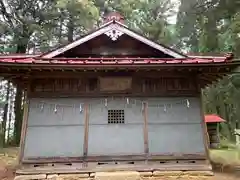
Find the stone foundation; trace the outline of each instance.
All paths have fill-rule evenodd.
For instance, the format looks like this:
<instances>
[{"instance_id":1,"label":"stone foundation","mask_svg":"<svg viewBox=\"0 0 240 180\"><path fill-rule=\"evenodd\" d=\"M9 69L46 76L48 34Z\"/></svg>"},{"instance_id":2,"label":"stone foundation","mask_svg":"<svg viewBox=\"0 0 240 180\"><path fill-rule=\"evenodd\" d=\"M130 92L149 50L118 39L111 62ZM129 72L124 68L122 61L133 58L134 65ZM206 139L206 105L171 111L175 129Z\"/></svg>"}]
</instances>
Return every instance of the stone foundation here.
<instances>
[{"instance_id":1,"label":"stone foundation","mask_svg":"<svg viewBox=\"0 0 240 180\"><path fill-rule=\"evenodd\" d=\"M148 171L144 172L132 171L118 171L116 172L104 172L88 173L66 174L49 174L21 175L17 175L14 180L40 180L44 179L53 180L146 180L155 180L164 178L173 179L185 179L187 176L187 179L193 179L200 176L200 177L213 176L213 172L211 171L152 171L154 172Z\"/></svg>"}]
</instances>

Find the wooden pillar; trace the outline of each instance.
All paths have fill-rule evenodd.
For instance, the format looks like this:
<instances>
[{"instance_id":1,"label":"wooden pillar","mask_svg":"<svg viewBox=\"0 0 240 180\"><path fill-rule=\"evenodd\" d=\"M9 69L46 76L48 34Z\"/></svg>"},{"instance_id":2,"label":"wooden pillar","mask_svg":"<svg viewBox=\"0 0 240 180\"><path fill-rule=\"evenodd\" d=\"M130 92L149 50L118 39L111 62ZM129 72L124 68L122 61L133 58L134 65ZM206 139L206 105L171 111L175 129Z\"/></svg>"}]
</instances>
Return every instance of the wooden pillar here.
<instances>
[{"instance_id":1,"label":"wooden pillar","mask_svg":"<svg viewBox=\"0 0 240 180\"><path fill-rule=\"evenodd\" d=\"M201 91L199 99L200 103L200 109L201 121L203 136L203 142L204 140L203 144L204 142L205 151L207 158L207 159L209 162L210 164L210 160L209 145L209 137L207 129L207 126L205 122L205 117L203 108L202 95L202 91L201 89L200 93Z\"/></svg>"},{"instance_id":2,"label":"wooden pillar","mask_svg":"<svg viewBox=\"0 0 240 180\"><path fill-rule=\"evenodd\" d=\"M88 152L88 144L89 128L89 105L90 104L86 103L84 105L85 118L84 133L84 139L83 152L84 160L87 156Z\"/></svg>"},{"instance_id":3,"label":"wooden pillar","mask_svg":"<svg viewBox=\"0 0 240 180\"><path fill-rule=\"evenodd\" d=\"M145 101L143 104L143 109L144 125L144 152L146 155L147 157L149 153L148 135L148 105Z\"/></svg>"},{"instance_id":4,"label":"wooden pillar","mask_svg":"<svg viewBox=\"0 0 240 180\"><path fill-rule=\"evenodd\" d=\"M23 157L24 157L24 151L26 138L27 126L28 122L29 110L29 101L27 96L27 92L25 96L24 109L23 115L22 128L21 132L20 145L20 149L18 162L20 166L21 165Z\"/></svg>"}]
</instances>

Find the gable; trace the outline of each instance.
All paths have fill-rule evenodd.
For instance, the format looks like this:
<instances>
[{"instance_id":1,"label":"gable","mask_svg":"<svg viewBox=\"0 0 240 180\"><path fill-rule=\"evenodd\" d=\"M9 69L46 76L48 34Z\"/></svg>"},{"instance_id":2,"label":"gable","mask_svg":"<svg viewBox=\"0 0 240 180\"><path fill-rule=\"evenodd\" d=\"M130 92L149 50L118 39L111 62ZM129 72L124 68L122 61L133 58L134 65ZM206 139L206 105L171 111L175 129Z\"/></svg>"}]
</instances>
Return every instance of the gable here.
<instances>
[{"instance_id":1,"label":"gable","mask_svg":"<svg viewBox=\"0 0 240 180\"><path fill-rule=\"evenodd\" d=\"M92 49L92 46L89 46L93 40L100 41L98 40L102 38L104 39L108 38L109 41L111 41L110 46L107 46L112 48L116 47L116 44L122 44L118 41L121 41L125 36L125 40L127 36L131 41L133 40L138 41L138 44L141 44L141 48L143 45L148 51L150 48L153 54L149 53L148 55L150 56L154 55L162 57L181 58L183 58L188 57L167 47L163 45L158 44L130 30L120 23L113 21L112 21L99 29L73 42L60 48L48 53L42 55L43 59L44 58L63 57L64 55L69 54L78 48L78 52L84 52L83 49L84 49L83 45L87 47L84 48ZM96 55L100 55L102 54L93 53ZM112 52L117 49L115 48L115 49L110 52ZM138 52L142 52L139 49L138 50ZM127 44L130 41L126 41ZM115 54L112 55L116 55L116 52ZM102 44L103 46L103 41ZM92 54L87 54L90 55Z\"/></svg>"},{"instance_id":2,"label":"gable","mask_svg":"<svg viewBox=\"0 0 240 180\"><path fill-rule=\"evenodd\" d=\"M154 57L171 58L173 57L169 55L157 50L157 49L151 47L125 34L121 35L116 41L114 41L110 38L104 34L101 35L84 43L56 56L57 57L67 57L71 58L80 57L104 57Z\"/></svg>"}]
</instances>

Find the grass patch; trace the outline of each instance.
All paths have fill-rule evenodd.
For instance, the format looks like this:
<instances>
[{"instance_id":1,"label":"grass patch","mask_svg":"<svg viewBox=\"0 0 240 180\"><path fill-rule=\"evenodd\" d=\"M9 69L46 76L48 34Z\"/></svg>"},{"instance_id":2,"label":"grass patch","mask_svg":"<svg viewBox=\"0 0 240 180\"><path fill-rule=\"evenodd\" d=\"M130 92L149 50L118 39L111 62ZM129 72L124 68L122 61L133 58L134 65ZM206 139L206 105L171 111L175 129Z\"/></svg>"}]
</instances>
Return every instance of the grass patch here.
<instances>
[{"instance_id":1,"label":"grass patch","mask_svg":"<svg viewBox=\"0 0 240 180\"><path fill-rule=\"evenodd\" d=\"M210 157L212 162L214 163L226 165L240 165L240 149L218 149L214 150L210 150Z\"/></svg>"}]
</instances>

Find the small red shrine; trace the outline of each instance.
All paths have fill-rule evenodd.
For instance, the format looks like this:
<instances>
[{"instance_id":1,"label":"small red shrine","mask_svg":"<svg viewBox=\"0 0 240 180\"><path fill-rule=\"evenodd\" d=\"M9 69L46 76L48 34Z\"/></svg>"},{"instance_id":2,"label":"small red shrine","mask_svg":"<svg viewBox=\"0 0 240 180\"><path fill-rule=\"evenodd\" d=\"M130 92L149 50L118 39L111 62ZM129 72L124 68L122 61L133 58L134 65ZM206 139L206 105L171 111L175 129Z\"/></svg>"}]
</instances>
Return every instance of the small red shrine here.
<instances>
[{"instance_id":1,"label":"small red shrine","mask_svg":"<svg viewBox=\"0 0 240 180\"><path fill-rule=\"evenodd\" d=\"M206 115L205 116L205 120L207 127L208 134L209 140L209 147L215 149L213 148L218 148L220 144L220 139L218 129L218 124L220 123L227 122L219 116L215 114L208 114Z\"/></svg>"}]
</instances>

